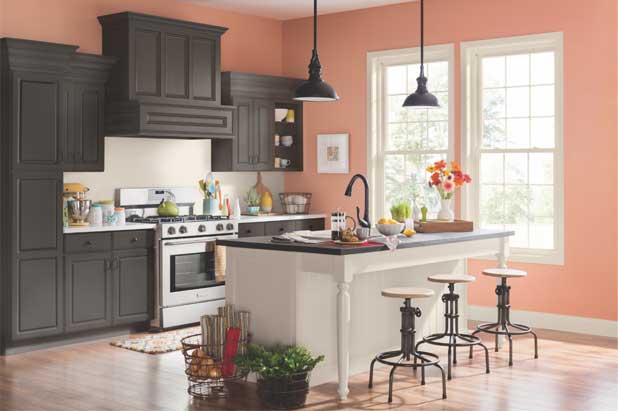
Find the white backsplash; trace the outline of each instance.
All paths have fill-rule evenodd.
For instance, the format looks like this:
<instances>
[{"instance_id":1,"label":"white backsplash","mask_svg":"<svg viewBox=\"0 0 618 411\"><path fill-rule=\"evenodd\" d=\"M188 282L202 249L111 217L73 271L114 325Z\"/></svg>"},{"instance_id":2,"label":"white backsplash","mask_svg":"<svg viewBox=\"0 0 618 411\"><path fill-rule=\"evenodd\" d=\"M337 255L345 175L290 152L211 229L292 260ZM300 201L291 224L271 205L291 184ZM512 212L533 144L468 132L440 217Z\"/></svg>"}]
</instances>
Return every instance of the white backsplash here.
<instances>
[{"instance_id":1,"label":"white backsplash","mask_svg":"<svg viewBox=\"0 0 618 411\"><path fill-rule=\"evenodd\" d=\"M105 137L105 172L64 172L64 182L79 182L90 188L88 198L95 200L113 199L117 188L168 186L193 186L197 188L197 182L211 170L211 140L154 139L144 138ZM222 184L222 192L230 197L232 206L235 198L239 198L244 211L243 195L256 183L257 173L251 172L238 172L220 173L212 173ZM283 191L284 181L283 172L262 172L263 182L273 193L274 211L279 210L278 192ZM202 212L201 199L198 195L196 200L195 213Z\"/></svg>"}]
</instances>

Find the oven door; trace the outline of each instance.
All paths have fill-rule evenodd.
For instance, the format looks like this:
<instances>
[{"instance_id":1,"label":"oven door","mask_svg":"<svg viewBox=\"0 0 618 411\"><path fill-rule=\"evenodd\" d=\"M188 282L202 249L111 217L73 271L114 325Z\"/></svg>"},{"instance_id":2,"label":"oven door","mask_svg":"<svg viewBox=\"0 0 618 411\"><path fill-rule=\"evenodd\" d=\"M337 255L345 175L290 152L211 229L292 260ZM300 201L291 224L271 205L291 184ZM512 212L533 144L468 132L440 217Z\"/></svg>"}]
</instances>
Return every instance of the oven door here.
<instances>
[{"instance_id":1,"label":"oven door","mask_svg":"<svg viewBox=\"0 0 618 411\"><path fill-rule=\"evenodd\" d=\"M188 238L183 239L162 240L161 253L161 302L163 307L168 307L212 300L221 299L225 297L224 277L220 276L220 270L217 264L221 264L216 251L215 238Z\"/></svg>"}]
</instances>

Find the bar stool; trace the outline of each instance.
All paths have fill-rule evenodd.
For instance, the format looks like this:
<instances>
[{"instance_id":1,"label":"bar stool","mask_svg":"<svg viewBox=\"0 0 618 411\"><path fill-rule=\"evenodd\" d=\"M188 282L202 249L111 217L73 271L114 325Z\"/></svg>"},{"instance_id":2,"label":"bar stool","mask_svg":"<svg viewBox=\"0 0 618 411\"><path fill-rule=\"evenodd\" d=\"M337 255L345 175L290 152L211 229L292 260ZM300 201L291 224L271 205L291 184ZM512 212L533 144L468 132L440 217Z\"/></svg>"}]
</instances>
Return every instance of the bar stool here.
<instances>
[{"instance_id":1,"label":"bar stool","mask_svg":"<svg viewBox=\"0 0 618 411\"><path fill-rule=\"evenodd\" d=\"M454 292L455 284L462 283L469 283L475 281L475 277L463 274L437 274L428 277L428 281L436 283L444 283L448 284L448 293L442 294L442 300L445 305L445 331L427 336L416 344L416 351L421 344L430 344L448 347L448 366L447 370L448 380L451 380L451 366L457 364L457 358L456 351L457 347L472 347L479 344L485 351L485 357L486 373L490 373L489 366L489 360L488 349L482 342L480 338L469 334L461 334L459 331L458 318L458 305L459 295ZM447 338L449 341L439 341Z\"/></svg>"},{"instance_id":2,"label":"bar stool","mask_svg":"<svg viewBox=\"0 0 618 411\"><path fill-rule=\"evenodd\" d=\"M400 310L402 314L401 330L401 350L389 351L378 354L372 361L370 365L369 388L373 388L373 373L374 365L376 361L386 365L392 366L389 377L389 382L388 403L392 402L392 394L394 374L397 367L410 367L414 369L420 367L422 371L421 385L425 385L425 367L430 366L435 366L441 371L442 377L442 398L446 400L446 382L444 370L439 364L439 358L436 354L416 351L415 346L415 317L421 317L421 310L417 307L412 307L410 299L425 298L435 295L432 289L422 288L400 287L402 288L390 288L382 290L381 294L385 297L404 299L404 303ZM421 361L420 365L416 363L417 359ZM413 358L415 363L408 363ZM390 360L399 357L396 361Z\"/></svg>"},{"instance_id":3,"label":"bar stool","mask_svg":"<svg viewBox=\"0 0 618 411\"><path fill-rule=\"evenodd\" d=\"M498 320L494 323L484 323L477 326L477 330L472 333L472 335L482 332L493 334L495 335L495 352L499 351L498 339L500 335L507 335L509 343L509 366L513 366L512 357L512 336L530 334L534 337L534 349L535 351L534 358L538 359L538 348L537 335L532 331L530 327L520 324L511 323L510 318L510 286L507 285L507 278L519 278L527 276L527 272L519 270L504 268L490 268L483 270L482 273L487 276L501 278L501 283L496 287L495 292L498 297ZM469 357L472 358L472 346Z\"/></svg>"}]
</instances>

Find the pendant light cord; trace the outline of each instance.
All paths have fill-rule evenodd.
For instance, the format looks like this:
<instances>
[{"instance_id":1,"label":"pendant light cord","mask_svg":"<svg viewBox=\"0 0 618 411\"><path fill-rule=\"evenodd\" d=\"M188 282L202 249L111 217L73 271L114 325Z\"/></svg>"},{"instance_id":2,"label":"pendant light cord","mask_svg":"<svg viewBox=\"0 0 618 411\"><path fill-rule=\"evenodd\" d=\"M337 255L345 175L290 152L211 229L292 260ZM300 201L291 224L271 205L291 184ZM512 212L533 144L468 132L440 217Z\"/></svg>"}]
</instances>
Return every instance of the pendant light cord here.
<instances>
[{"instance_id":1,"label":"pendant light cord","mask_svg":"<svg viewBox=\"0 0 618 411\"><path fill-rule=\"evenodd\" d=\"M314 10L313 27L314 35L313 33L314 39L313 37L314 43L314 50L318 51L317 50L317 0L314 0Z\"/></svg>"},{"instance_id":2,"label":"pendant light cord","mask_svg":"<svg viewBox=\"0 0 618 411\"><path fill-rule=\"evenodd\" d=\"M421 64L420 77L424 77L424 0L421 0L421 6L420 4L421 12L421 22L420 26L421 30L421 38L420 36L421 42L420 48L421 60Z\"/></svg>"}]
</instances>

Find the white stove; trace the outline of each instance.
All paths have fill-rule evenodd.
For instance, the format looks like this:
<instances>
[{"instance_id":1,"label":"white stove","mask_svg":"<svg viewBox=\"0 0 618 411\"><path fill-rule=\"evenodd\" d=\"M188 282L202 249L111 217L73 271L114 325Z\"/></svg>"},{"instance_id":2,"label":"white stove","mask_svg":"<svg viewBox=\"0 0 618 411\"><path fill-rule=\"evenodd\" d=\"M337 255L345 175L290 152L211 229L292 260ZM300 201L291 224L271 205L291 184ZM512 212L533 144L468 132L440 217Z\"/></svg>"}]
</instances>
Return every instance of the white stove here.
<instances>
[{"instance_id":1,"label":"white stove","mask_svg":"<svg viewBox=\"0 0 618 411\"><path fill-rule=\"evenodd\" d=\"M193 204L199 197L197 189L187 188L168 188L119 189L117 203L127 209L127 222L157 224L156 259L156 315L153 325L165 329L198 322L201 316L207 314L216 314L218 307L225 305L225 247L216 246L216 240L222 238L237 238L238 222L225 216L201 215L193 215ZM175 198L180 211L187 215L172 217L156 216L156 208L161 200Z\"/></svg>"}]
</instances>

